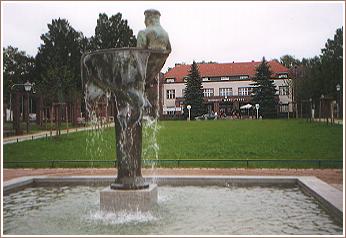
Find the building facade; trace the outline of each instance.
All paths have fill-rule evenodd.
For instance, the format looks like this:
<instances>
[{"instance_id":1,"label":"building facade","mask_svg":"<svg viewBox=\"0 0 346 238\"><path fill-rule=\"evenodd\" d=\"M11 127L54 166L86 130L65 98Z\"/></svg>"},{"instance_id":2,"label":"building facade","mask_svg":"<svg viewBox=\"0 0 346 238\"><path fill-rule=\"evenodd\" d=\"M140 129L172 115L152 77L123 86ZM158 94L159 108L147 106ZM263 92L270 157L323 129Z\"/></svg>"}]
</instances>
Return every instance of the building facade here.
<instances>
[{"instance_id":1,"label":"building facade","mask_svg":"<svg viewBox=\"0 0 346 238\"><path fill-rule=\"evenodd\" d=\"M200 74L202 78L202 83L204 94L204 100L207 107L208 113L216 113L220 116L230 116L235 113L240 113L250 115L249 111L240 110L241 106L251 103L251 95L256 69L261 62L253 62L231 63L208 63L198 64ZM186 86L185 84L191 65L180 64L176 64L175 67L168 71L161 80L160 93L162 115L180 115L183 113L184 91ZM272 72L272 78L277 89L278 113L283 113L292 112L292 98L290 94L290 80L287 68L276 61L269 61L268 63Z\"/></svg>"}]
</instances>

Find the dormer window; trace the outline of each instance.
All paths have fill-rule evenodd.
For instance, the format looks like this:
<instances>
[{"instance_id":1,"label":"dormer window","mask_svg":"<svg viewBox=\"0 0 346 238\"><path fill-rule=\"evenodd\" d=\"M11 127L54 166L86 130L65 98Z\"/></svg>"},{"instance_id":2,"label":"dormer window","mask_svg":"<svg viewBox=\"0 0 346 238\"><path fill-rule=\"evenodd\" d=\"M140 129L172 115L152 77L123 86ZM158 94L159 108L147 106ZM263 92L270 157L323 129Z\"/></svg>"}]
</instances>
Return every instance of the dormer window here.
<instances>
[{"instance_id":1,"label":"dormer window","mask_svg":"<svg viewBox=\"0 0 346 238\"><path fill-rule=\"evenodd\" d=\"M238 78L241 80L244 80L249 78L249 76L247 75L242 75Z\"/></svg>"},{"instance_id":2,"label":"dormer window","mask_svg":"<svg viewBox=\"0 0 346 238\"><path fill-rule=\"evenodd\" d=\"M288 78L288 75L286 74L279 74L279 78Z\"/></svg>"},{"instance_id":3,"label":"dormer window","mask_svg":"<svg viewBox=\"0 0 346 238\"><path fill-rule=\"evenodd\" d=\"M175 82L175 78L167 78L166 81L166 83L174 83Z\"/></svg>"}]
</instances>

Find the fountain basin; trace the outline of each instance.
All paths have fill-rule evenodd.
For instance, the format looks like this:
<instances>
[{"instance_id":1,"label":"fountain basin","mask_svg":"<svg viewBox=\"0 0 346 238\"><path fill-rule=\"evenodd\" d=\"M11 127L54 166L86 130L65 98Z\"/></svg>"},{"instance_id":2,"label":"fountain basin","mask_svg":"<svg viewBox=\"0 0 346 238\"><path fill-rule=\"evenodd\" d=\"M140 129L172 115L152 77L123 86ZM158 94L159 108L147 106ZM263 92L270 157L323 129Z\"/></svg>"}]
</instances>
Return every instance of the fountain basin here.
<instances>
[{"instance_id":1,"label":"fountain basin","mask_svg":"<svg viewBox=\"0 0 346 238\"><path fill-rule=\"evenodd\" d=\"M99 192L112 181L113 177L92 177L84 176L54 177L40 176L7 181L4 185L4 212L4 228L5 234L102 234L114 235L135 234L143 235L148 234L155 234L174 235L179 234L200 235L213 234L260 235L314 234L338 235L342 234L342 210L342 192L314 177L278 177L274 176L258 177L254 176L186 177L172 177L144 178L149 182L154 182L158 184L158 204L153 206L152 210L145 212L135 212L131 211L111 213L99 211ZM36 208L33 206L43 203L41 207ZM16 215L16 209L21 212Z\"/></svg>"}]
</instances>

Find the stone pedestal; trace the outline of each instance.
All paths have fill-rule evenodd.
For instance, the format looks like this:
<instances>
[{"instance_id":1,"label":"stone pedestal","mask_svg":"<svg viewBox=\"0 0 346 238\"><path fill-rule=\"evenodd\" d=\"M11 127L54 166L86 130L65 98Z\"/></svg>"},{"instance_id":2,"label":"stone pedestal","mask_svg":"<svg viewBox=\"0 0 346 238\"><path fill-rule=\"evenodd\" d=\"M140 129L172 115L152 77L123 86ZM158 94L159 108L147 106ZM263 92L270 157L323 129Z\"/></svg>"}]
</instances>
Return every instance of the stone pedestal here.
<instances>
[{"instance_id":1,"label":"stone pedestal","mask_svg":"<svg viewBox=\"0 0 346 238\"><path fill-rule=\"evenodd\" d=\"M114 212L126 210L127 211L143 211L141 212L149 211L157 202L158 195L157 188L157 184L150 184L149 188L145 189L131 190L115 190L108 187L100 192L100 209L103 211Z\"/></svg>"}]
</instances>

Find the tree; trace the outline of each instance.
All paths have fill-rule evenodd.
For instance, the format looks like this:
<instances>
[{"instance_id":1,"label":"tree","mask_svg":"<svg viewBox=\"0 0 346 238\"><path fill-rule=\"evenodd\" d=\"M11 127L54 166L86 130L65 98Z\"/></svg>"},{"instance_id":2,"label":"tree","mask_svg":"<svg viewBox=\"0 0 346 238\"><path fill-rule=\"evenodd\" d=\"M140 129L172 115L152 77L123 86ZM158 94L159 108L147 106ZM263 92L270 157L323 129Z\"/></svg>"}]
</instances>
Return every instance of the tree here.
<instances>
[{"instance_id":1,"label":"tree","mask_svg":"<svg viewBox=\"0 0 346 238\"><path fill-rule=\"evenodd\" d=\"M3 82L4 102L8 102L11 88L15 84L22 84L27 81L34 82L35 78L33 77L35 64L34 58L28 55L23 51L21 51L17 48L11 46L7 46L9 47L3 48Z\"/></svg>"},{"instance_id":2,"label":"tree","mask_svg":"<svg viewBox=\"0 0 346 238\"><path fill-rule=\"evenodd\" d=\"M41 35L41 39L43 42L40 47L36 58L37 66L36 70L40 81L38 85L38 90L43 94L49 102L62 102L66 100L74 100L76 96L81 96L82 88L80 76L80 60L82 53L82 41L85 40L82 33L78 32L72 28L67 20L58 18L57 20L52 20L52 24L48 24L49 31L46 33Z\"/></svg>"},{"instance_id":3,"label":"tree","mask_svg":"<svg viewBox=\"0 0 346 238\"><path fill-rule=\"evenodd\" d=\"M321 62L322 74L320 80L322 81L323 91L325 94L336 98L336 90L335 86L338 84L343 85L343 28L337 29L333 39L328 39L324 47L321 51L322 55L320 56Z\"/></svg>"},{"instance_id":4,"label":"tree","mask_svg":"<svg viewBox=\"0 0 346 238\"><path fill-rule=\"evenodd\" d=\"M187 105L191 105L191 118L193 118L197 116L199 116L205 113L204 97L203 93L202 80L199 71L198 66L194 60L189 71L185 85L186 85L184 97L184 114L188 116Z\"/></svg>"},{"instance_id":5,"label":"tree","mask_svg":"<svg viewBox=\"0 0 346 238\"><path fill-rule=\"evenodd\" d=\"M274 82L271 78L272 72L270 71L270 67L264 57L263 57L262 61L256 69L256 72L254 80L256 82L252 84L254 86L253 90L252 101L255 104L259 104L260 106L259 111L261 115L265 118L272 118L276 116L277 102L275 98L276 91L275 87Z\"/></svg>"},{"instance_id":6,"label":"tree","mask_svg":"<svg viewBox=\"0 0 346 238\"><path fill-rule=\"evenodd\" d=\"M285 67L289 69L292 68L301 64L301 62L293 56L286 54L288 55L283 55L285 56L280 57L280 63L285 66Z\"/></svg>"},{"instance_id":7,"label":"tree","mask_svg":"<svg viewBox=\"0 0 346 238\"><path fill-rule=\"evenodd\" d=\"M315 105L316 112L319 113L319 107L315 104L319 102L322 93L325 96L337 99L336 85L339 84L342 88L343 84L343 28L337 29L333 39L328 39L324 47L321 51L321 55L309 59L303 58L300 65L297 68L297 101L312 99Z\"/></svg>"},{"instance_id":8,"label":"tree","mask_svg":"<svg viewBox=\"0 0 346 238\"><path fill-rule=\"evenodd\" d=\"M132 29L128 26L127 21L122 19L122 14L118 13L114 15L109 18L104 12L103 14L99 14L99 17L97 21L97 25L95 29L95 34L90 40L91 48L95 50L98 49L116 48L127 47L132 47L136 46L136 38L133 34Z\"/></svg>"},{"instance_id":9,"label":"tree","mask_svg":"<svg viewBox=\"0 0 346 238\"><path fill-rule=\"evenodd\" d=\"M73 123L76 123L79 115L78 110L82 97L82 85L80 71L80 62L81 56L88 44L86 39L81 32L77 32L69 23L66 19L53 19L50 25L48 23L48 32L41 35L41 40L43 41L36 56L36 72L39 82L37 86L38 93L45 99L40 98L38 108L38 116L41 112L44 101L46 105L52 105L52 103L60 103L58 109L58 126L60 126L60 121L61 117L64 113L61 103L66 103L67 108L73 108L71 118Z\"/></svg>"}]
</instances>

